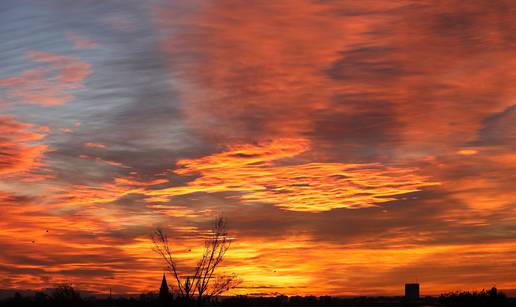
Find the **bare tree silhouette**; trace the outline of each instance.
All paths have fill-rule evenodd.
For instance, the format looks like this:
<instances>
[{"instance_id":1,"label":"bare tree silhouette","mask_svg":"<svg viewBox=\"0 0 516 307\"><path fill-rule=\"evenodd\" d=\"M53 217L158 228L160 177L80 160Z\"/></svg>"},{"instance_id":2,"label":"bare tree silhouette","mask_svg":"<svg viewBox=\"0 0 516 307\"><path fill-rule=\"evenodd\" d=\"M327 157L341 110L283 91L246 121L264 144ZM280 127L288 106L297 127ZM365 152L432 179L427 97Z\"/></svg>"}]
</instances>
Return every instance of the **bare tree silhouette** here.
<instances>
[{"instance_id":1,"label":"bare tree silhouette","mask_svg":"<svg viewBox=\"0 0 516 307\"><path fill-rule=\"evenodd\" d=\"M200 304L237 286L240 282L236 275L221 275L215 274L216 270L223 260L226 253L229 249L231 245L231 241L228 236L226 229L226 220L222 217L218 217L214 221L210 234L205 240L205 244L203 253L194 270L192 275L183 276L179 273L175 256L166 233L161 229L156 229L152 236L155 252L161 255L169 270L172 274L177 284L178 290L178 295L187 302L195 300Z\"/></svg>"}]
</instances>

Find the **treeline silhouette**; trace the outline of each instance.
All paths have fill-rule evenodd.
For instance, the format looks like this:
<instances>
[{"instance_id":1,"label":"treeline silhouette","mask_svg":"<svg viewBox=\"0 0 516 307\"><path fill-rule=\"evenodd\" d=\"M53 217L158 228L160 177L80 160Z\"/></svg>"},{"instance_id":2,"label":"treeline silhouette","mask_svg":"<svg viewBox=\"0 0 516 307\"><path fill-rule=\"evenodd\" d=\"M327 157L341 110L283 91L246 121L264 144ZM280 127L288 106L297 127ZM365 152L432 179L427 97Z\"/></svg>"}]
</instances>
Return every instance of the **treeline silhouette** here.
<instances>
[{"instance_id":1,"label":"treeline silhouette","mask_svg":"<svg viewBox=\"0 0 516 307\"><path fill-rule=\"evenodd\" d=\"M221 297L202 303L203 307L308 307L373 306L383 307L392 306L427 306L446 307L451 306L466 307L487 306L491 307L506 306L516 306L516 299L509 297L493 288L476 292L454 292L443 294L437 297L424 297L416 301L409 301L402 297L351 297L347 298L324 296L319 297L313 296L290 296L261 297L241 296ZM31 306L54 307L147 307L201 307L194 301L187 302L180 298L175 298L171 296L167 298L160 297L157 293L151 292L143 294L137 297L100 298L90 297L82 297L79 292L69 285L63 285L49 292L37 292L33 295L27 296L15 293L13 297L0 300L0 306L19 307Z\"/></svg>"}]
</instances>

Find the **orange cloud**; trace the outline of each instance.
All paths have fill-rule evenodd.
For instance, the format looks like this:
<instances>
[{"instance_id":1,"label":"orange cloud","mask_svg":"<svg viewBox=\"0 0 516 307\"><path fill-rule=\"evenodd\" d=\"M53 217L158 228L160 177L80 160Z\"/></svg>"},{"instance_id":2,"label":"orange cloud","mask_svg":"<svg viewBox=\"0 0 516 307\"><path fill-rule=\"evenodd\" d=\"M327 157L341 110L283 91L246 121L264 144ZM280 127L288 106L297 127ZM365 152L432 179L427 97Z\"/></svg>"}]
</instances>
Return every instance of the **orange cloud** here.
<instances>
[{"instance_id":1,"label":"orange cloud","mask_svg":"<svg viewBox=\"0 0 516 307\"><path fill-rule=\"evenodd\" d=\"M168 180L164 179L157 179L146 181L138 181L134 179L130 178L115 178L115 183L120 185L131 186L151 186L160 184L168 182Z\"/></svg>"},{"instance_id":2,"label":"orange cloud","mask_svg":"<svg viewBox=\"0 0 516 307\"><path fill-rule=\"evenodd\" d=\"M512 200L516 198L516 192L513 187L513 183L516 179L516 154L507 152L502 150L483 148L483 150L477 153L465 153L443 157L437 161L432 161L425 171L428 174L442 183L441 188L451 194L454 199L468 205L469 210L469 214L477 216L477 220L482 220L482 223L494 223L486 217L494 210L502 208L510 208L512 205ZM447 218L453 219L467 214L462 210L458 210L454 215ZM505 218L509 218L516 219L516 216L509 210Z\"/></svg>"},{"instance_id":3,"label":"orange cloud","mask_svg":"<svg viewBox=\"0 0 516 307\"><path fill-rule=\"evenodd\" d=\"M144 189L131 186L116 184L107 184L91 185L76 185L69 187L64 191L48 195L53 200L55 204L60 204L64 206L85 206L113 202L127 195L134 194L140 194L144 193Z\"/></svg>"},{"instance_id":4,"label":"orange cloud","mask_svg":"<svg viewBox=\"0 0 516 307\"><path fill-rule=\"evenodd\" d=\"M377 1L367 2L312 1L282 1L239 4L230 0L208 4L185 14L165 5L156 10L158 28L170 37L162 40L162 46L170 56L171 70L181 78L183 86L179 90L185 102L182 107L190 125L201 135L218 142L239 144L279 137L309 137L332 152L342 144L351 147L366 143L367 151L392 152L391 157L403 159L425 156L429 153L444 154L455 152L477 136L476 132L483 127L486 118L514 104L516 72L516 61L511 52L514 42L506 38L515 30L514 25L504 22L511 14L501 6L488 6L479 2L463 3L452 1L435 6L422 2L412 6L402 2Z\"/></svg>"},{"instance_id":5,"label":"orange cloud","mask_svg":"<svg viewBox=\"0 0 516 307\"><path fill-rule=\"evenodd\" d=\"M67 32L67 39L72 42L75 48L78 49L94 49L99 47L99 45L95 42L91 40L85 38L73 32L69 32L68 34Z\"/></svg>"},{"instance_id":6,"label":"orange cloud","mask_svg":"<svg viewBox=\"0 0 516 307\"><path fill-rule=\"evenodd\" d=\"M305 1L276 1L272 3L254 3L246 5L236 5L231 1L223 1L204 6L192 16L179 16L176 10L160 7L156 14L163 31L179 26L184 27L183 31L162 42L163 47L170 55L175 70L179 69L187 90L181 93L188 102L183 105L189 124L203 134L227 139L234 138L241 143L253 137L252 124L259 122L258 137L263 134L299 137L299 133L310 131L314 126L308 117L313 112L327 108L337 86L324 75L323 71L339 58L341 50L347 44L356 44L362 41L361 33L369 30L381 20L374 18L360 21L342 22L328 16L329 5ZM182 59L183 54L200 57ZM226 107L215 109L215 105ZM291 6L297 7L292 11Z\"/></svg>"},{"instance_id":7,"label":"orange cloud","mask_svg":"<svg viewBox=\"0 0 516 307\"><path fill-rule=\"evenodd\" d=\"M171 196L202 192L210 193L227 191L242 192L241 199L246 203L267 202L288 210L314 212L326 211L337 208L363 208L393 200L404 194L419 191L423 188L438 184L418 174L416 168L386 166L376 163L368 164L320 163L281 163L281 159L291 158L299 155L309 149L307 141L302 139L278 139L271 142L252 145L233 146L226 152L194 160L181 160L177 164L180 168L174 172L181 175L198 175L195 179L184 186L168 188L161 190L149 191L148 195L166 195Z\"/></svg>"},{"instance_id":8,"label":"orange cloud","mask_svg":"<svg viewBox=\"0 0 516 307\"><path fill-rule=\"evenodd\" d=\"M31 142L40 140L45 137L45 134L33 131L39 128L30 124L19 122L9 116L5 116L0 115L0 157L0 175L29 175L29 172L41 165L41 159L43 155L49 148L45 145L40 145L30 144Z\"/></svg>"},{"instance_id":9,"label":"orange cloud","mask_svg":"<svg viewBox=\"0 0 516 307\"><path fill-rule=\"evenodd\" d=\"M104 149L107 147L103 144L90 142L86 142L85 144L84 142L84 146L92 148Z\"/></svg>"},{"instance_id":10,"label":"orange cloud","mask_svg":"<svg viewBox=\"0 0 516 307\"><path fill-rule=\"evenodd\" d=\"M119 162L114 161L110 160L106 160L99 157L92 156L88 155L84 155L82 154L78 156L80 157L78 158L85 159L92 159L101 162L105 163L112 166L121 168L130 169L131 167Z\"/></svg>"},{"instance_id":11,"label":"orange cloud","mask_svg":"<svg viewBox=\"0 0 516 307\"><path fill-rule=\"evenodd\" d=\"M478 153L478 151L474 149L462 149L457 152L457 153L461 155L473 155Z\"/></svg>"},{"instance_id":12,"label":"orange cloud","mask_svg":"<svg viewBox=\"0 0 516 307\"><path fill-rule=\"evenodd\" d=\"M49 198L56 204L60 204L64 206L86 206L114 202L125 196L135 194L146 195L147 191L146 188L169 182L165 179L154 179L146 181L139 181L132 176L130 177L118 177L114 178L113 183L107 183L87 185L76 185L68 186L59 189L57 193L48 194ZM101 160L105 162L110 162L108 161Z\"/></svg>"},{"instance_id":13,"label":"orange cloud","mask_svg":"<svg viewBox=\"0 0 516 307\"><path fill-rule=\"evenodd\" d=\"M17 76L4 79L0 79L0 88L4 88L7 100L14 103L37 104L49 106L54 105L60 105L70 101L73 97L69 91L82 88L83 82L91 72L91 66L83 62L78 58L43 52L32 51L27 53L27 58L39 64L38 67L22 72Z\"/></svg>"}]
</instances>

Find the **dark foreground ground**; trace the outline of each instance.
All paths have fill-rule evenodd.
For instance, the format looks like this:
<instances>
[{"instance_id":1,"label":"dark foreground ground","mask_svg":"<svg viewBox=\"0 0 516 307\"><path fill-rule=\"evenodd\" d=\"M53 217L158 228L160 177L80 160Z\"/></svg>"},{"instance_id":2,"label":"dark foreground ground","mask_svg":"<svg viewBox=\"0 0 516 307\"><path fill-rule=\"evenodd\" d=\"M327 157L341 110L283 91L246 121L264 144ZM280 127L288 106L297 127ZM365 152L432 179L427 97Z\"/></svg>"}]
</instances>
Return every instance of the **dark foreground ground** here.
<instances>
[{"instance_id":1,"label":"dark foreground ground","mask_svg":"<svg viewBox=\"0 0 516 307\"><path fill-rule=\"evenodd\" d=\"M311 296L305 297L296 296L290 297L283 296L271 297L256 297L238 296L222 298L208 302L204 302L201 307L314 307L376 306L380 307L395 306L411 306L415 307L432 306L462 306L466 307L484 306L488 307L509 306L516 306L516 298L509 298L502 293L498 292L494 289L478 292L457 292L444 294L438 297L424 297L416 301L409 301L402 297L356 297L352 298L320 297ZM39 292L29 296L24 296L17 293L12 297L0 300L0 307L6 306L13 307L23 306L82 307L94 306L103 307L137 307L141 306L156 307L180 307L200 307L196 302L190 303L169 297L164 298L152 293L143 294L138 297L126 298L106 298L102 299L91 297L83 297L77 292L72 289L57 289L48 294L43 292Z\"/></svg>"}]
</instances>

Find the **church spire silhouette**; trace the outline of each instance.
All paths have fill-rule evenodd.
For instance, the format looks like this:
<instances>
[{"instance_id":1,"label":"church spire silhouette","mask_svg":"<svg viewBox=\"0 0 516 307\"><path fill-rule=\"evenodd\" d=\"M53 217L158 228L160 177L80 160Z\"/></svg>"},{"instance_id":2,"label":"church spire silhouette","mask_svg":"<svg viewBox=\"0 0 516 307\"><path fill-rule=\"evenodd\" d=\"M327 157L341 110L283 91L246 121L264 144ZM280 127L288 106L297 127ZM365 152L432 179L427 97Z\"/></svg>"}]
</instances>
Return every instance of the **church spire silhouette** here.
<instances>
[{"instance_id":1,"label":"church spire silhouette","mask_svg":"<svg viewBox=\"0 0 516 307\"><path fill-rule=\"evenodd\" d=\"M165 302L168 301L169 297L170 297L169 288L167 283L165 274L163 274L162 282L160 287L159 298L161 302Z\"/></svg>"}]
</instances>

